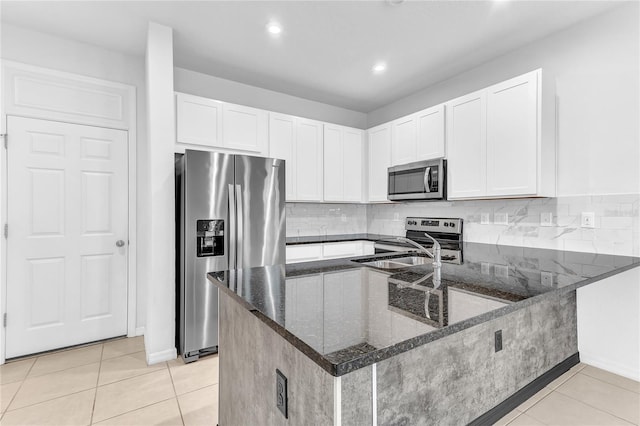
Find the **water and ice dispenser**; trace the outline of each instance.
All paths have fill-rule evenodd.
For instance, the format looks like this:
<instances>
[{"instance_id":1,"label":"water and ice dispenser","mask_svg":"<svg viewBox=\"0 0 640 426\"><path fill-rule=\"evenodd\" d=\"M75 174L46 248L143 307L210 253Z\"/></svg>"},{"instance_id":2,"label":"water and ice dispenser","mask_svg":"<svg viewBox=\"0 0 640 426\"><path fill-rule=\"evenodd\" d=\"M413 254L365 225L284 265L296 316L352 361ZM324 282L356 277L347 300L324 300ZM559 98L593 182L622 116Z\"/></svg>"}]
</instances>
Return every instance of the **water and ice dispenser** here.
<instances>
[{"instance_id":1,"label":"water and ice dispenser","mask_svg":"<svg viewBox=\"0 0 640 426\"><path fill-rule=\"evenodd\" d=\"M224 255L224 220L207 219L205 220L197 220L197 229L196 227L197 236L196 240L197 244L196 252L198 257L216 256L220 256Z\"/></svg>"}]
</instances>

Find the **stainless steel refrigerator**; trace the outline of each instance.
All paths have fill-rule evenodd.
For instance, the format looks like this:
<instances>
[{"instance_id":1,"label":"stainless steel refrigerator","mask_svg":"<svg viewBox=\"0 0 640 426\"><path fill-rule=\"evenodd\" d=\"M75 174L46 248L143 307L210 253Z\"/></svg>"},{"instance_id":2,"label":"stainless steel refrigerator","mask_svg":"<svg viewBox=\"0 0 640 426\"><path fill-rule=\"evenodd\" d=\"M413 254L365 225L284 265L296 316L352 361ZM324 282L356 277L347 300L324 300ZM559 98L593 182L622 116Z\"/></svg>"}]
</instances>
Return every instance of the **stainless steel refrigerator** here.
<instances>
[{"instance_id":1,"label":"stainless steel refrigerator","mask_svg":"<svg viewBox=\"0 0 640 426\"><path fill-rule=\"evenodd\" d=\"M177 340L178 348L185 362L197 360L201 354L218 351L218 289L206 279L207 272L281 264L285 264L285 165L284 160L191 150L186 150L184 154L176 154L176 227Z\"/></svg>"}]
</instances>

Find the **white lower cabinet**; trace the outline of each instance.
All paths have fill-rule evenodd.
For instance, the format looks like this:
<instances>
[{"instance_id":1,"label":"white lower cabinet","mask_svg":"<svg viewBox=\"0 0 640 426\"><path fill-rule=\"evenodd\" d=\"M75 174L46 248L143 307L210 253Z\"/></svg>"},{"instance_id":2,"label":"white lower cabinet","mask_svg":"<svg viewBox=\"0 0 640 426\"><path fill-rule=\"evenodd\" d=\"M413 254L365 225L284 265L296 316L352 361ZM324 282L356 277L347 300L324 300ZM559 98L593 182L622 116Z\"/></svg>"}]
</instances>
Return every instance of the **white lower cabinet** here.
<instances>
[{"instance_id":1,"label":"white lower cabinet","mask_svg":"<svg viewBox=\"0 0 640 426\"><path fill-rule=\"evenodd\" d=\"M286 246L286 264L329 259L342 258L366 255L374 254L374 242L370 241L349 241L345 242L308 244L295 244Z\"/></svg>"}]
</instances>

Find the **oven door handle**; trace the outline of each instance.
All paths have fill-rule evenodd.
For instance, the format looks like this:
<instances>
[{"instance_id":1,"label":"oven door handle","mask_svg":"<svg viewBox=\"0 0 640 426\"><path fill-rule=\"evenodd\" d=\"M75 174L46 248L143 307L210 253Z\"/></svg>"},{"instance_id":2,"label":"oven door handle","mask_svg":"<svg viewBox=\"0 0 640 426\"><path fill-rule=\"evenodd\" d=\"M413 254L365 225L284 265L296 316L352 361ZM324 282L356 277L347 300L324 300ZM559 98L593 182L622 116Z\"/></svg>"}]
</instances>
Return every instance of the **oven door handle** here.
<instances>
[{"instance_id":1,"label":"oven door handle","mask_svg":"<svg viewBox=\"0 0 640 426\"><path fill-rule=\"evenodd\" d=\"M424 183L425 191L426 193L430 193L431 179L431 167L426 167L424 175Z\"/></svg>"}]
</instances>

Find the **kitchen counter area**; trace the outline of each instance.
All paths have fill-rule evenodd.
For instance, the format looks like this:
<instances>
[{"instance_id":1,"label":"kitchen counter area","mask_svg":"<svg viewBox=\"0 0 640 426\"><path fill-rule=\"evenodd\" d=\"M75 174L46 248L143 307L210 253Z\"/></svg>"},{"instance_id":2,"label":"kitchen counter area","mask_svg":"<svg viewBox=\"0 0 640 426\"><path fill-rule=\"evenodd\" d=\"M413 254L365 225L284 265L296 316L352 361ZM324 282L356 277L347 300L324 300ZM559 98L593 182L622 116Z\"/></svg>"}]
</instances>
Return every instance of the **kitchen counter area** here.
<instances>
[{"instance_id":1,"label":"kitchen counter area","mask_svg":"<svg viewBox=\"0 0 640 426\"><path fill-rule=\"evenodd\" d=\"M640 265L639 258L471 243L464 243L462 264L442 264L442 283L435 287L430 274L434 268L429 263L392 272L364 266L360 261L398 256L380 255L208 273L208 279L220 288L220 326L221 398L246 399L245 392L261 391L269 396L275 386L275 367L287 376L290 385L288 415L293 423L335 423L337 417L347 424L363 416L383 424L405 421L414 424L430 419L466 424L486 414L532 382L556 368L559 375L578 361L576 329L576 289ZM250 398L246 403L256 405L252 410L242 410L243 403L227 409L221 399L220 424L250 423L267 418L277 423L278 410L270 397L264 402ZM227 361L229 368L248 373L244 384L242 372L233 382L223 374ZM459 412L450 408L465 403L466 409ZM257 413L257 418L245 417Z\"/></svg>"}]
</instances>

